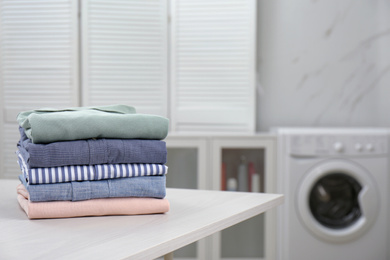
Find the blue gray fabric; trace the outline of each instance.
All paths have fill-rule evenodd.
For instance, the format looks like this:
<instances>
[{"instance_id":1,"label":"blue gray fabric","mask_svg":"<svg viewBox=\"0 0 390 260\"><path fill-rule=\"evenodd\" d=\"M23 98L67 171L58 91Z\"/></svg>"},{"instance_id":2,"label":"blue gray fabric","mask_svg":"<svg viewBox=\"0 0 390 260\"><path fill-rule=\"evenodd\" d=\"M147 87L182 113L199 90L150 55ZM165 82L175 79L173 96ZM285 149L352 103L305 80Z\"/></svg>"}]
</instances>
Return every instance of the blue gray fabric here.
<instances>
[{"instance_id":1,"label":"blue gray fabric","mask_svg":"<svg viewBox=\"0 0 390 260\"><path fill-rule=\"evenodd\" d=\"M103 198L126 197L141 197L164 198L166 194L166 176L148 176L133 178L124 178L93 181L72 182L51 184L29 185L23 175L20 175L19 178L29 193L29 198L32 202L55 201L76 201Z\"/></svg>"},{"instance_id":2,"label":"blue gray fabric","mask_svg":"<svg viewBox=\"0 0 390 260\"><path fill-rule=\"evenodd\" d=\"M23 128L19 127L19 131L21 137L18 143L18 149L28 168L45 167L53 167L69 165L86 165L107 164L130 163L150 163L165 164L167 157L166 143L164 141L154 140L122 139L94 139L70 141L56 142L45 144L34 144L26 135Z\"/></svg>"},{"instance_id":3,"label":"blue gray fabric","mask_svg":"<svg viewBox=\"0 0 390 260\"><path fill-rule=\"evenodd\" d=\"M44 167L28 169L20 153L17 151L19 159L18 162L22 172L29 184L58 183L76 181L97 180L118 178L163 175L167 173L168 168L166 165L158 164L103 164L86 166L88 165L75 165L55 167Z\"/></svg>"}]
</instances>

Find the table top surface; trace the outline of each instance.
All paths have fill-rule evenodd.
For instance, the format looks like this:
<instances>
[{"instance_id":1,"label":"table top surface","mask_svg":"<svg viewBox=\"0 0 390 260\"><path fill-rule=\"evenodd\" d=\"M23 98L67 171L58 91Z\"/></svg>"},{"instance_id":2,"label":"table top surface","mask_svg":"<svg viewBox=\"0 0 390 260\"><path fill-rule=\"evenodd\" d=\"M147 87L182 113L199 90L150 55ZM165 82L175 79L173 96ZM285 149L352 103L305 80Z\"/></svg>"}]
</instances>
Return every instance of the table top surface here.
<instances>
[{"instance_id":1,"label":"table top surface","mask_svg":"<svg viewBox=\"0 0 390 260\"><path fill-rule=\"evenodd\" d=\"M16 187L19 181L15 180L0 180L0 259L55 259L82 259L153 259L173 251L193 242L264 212L283 203L283 195L275 194L233 192L179 189L167 188L167 198L171 207L168 213L162 214L131 216L109 216L54 219L29 220L24 212L19 206L16 197Z\"/></svg>"}]
</instances>

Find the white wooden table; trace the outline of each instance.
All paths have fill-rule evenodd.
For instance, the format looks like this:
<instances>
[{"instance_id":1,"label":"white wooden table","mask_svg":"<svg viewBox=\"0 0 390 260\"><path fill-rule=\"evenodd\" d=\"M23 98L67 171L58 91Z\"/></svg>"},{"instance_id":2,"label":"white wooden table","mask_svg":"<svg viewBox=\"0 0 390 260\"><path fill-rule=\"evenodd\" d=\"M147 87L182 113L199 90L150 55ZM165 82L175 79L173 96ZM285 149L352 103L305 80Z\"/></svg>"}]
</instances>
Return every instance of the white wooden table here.
<instances>
[{"instance_id":1,"label":"white wooden table","mask_svg":"<svg viewBox=\"0 0 390 260\"><path fill-rule=\"evenodd\" d=\"M165 214L134 216L112 216L57 219L29 220L18 204L16 198L16 187L19 181L13 180L0 180L0 259L153 259L165 255L166 259L172 258L170 252L259 214L283 203L283 196L275 194L245 193L178 189L167 189L167 198L170 202L171 208L169 212Z\"/></svg>"}]
</instances>

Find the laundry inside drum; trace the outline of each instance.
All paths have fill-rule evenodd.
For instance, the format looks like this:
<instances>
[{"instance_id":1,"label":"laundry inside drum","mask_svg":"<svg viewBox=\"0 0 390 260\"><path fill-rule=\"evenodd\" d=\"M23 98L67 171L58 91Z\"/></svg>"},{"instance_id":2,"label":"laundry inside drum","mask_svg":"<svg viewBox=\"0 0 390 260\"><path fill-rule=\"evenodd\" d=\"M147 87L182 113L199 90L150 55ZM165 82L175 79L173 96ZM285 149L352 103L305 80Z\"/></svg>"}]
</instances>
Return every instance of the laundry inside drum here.
<instances>
[{"instance_id":1,"label":"laundry inside drum","mask_svg":"<svg viewBox=\"0 0 390 260\"><path fill-rule=\"evenodd\" d=\"M352 177L344 173L332 173L324 176L317 181L313 186L310 192L309 202L310 210L315 219L321 224L326 227L334 229L341 229L352 225L359 219L362 213L358 200L358 196L362 188L358 181Z\"/></svg>"}]
</instances>

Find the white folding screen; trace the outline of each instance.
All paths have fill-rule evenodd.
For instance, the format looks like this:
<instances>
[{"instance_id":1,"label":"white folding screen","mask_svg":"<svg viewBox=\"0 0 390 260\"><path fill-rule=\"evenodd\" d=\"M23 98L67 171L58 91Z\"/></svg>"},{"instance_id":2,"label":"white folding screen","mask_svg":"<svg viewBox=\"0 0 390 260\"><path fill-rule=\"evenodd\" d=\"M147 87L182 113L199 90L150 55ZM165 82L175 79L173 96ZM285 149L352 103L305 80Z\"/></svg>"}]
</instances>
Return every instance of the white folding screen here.
<instances>
[{"instance_id":1,"label":"white folding screen","mask_svg":"<svg viewBox=\"0 0 390 260\"><path fill-rule=\"evenodd\" d=\"M0 177L15 178L20 172L17 165L15 152L19 134L16 119L17 113L23 110L41 107L66 107L78 105L78 23L77 19L78 5L77 0L46 0L34 1L12 0L0 0L0 91L1 95L0 128Z\"/></svg>"},{"instance_id":2,"label":"white folding screen","mask_svg":"<svg viewBox=\"0 0 390 260\"><path fill-rule=\"evenodd\" d=\"M1 102L0 119L0 177L11 177L18 173L14 151L19 137L16 119L17 113L22 110L44 107L66 107L84 105L102 105L118 103L132 105L141 113L150 113L169 117L171 121L171 131L196 132L253 132L255 128L255 26L256 0L48 0L0 0L0 98Z\"/></svg>"},{"instance_id":3,"label":"white folding screen","mask_svg":"<svg viewBox=\"0 0 390 260\"><path fill-rule=\"evenodd\" d=\"M168 93L167 89L168 67L167 54L168 56L167 0L87 0L82 2L82 79L83 85L82 98L82 105L100 105L118 103L136 106L138 112L168 116Z\"/></svg>"},{"instance_id":4,"label":"white folding screen","mask_svg":"<svg viewBox=\"0 0 390 260\"><path fill-rule=\"evenodd\" d=\"M171 27L171 118L173 131L248 132L254 132L255 128L255 70L256 0L173 0L171 7L172 22Z\"/></svg>"}]
</instances>

